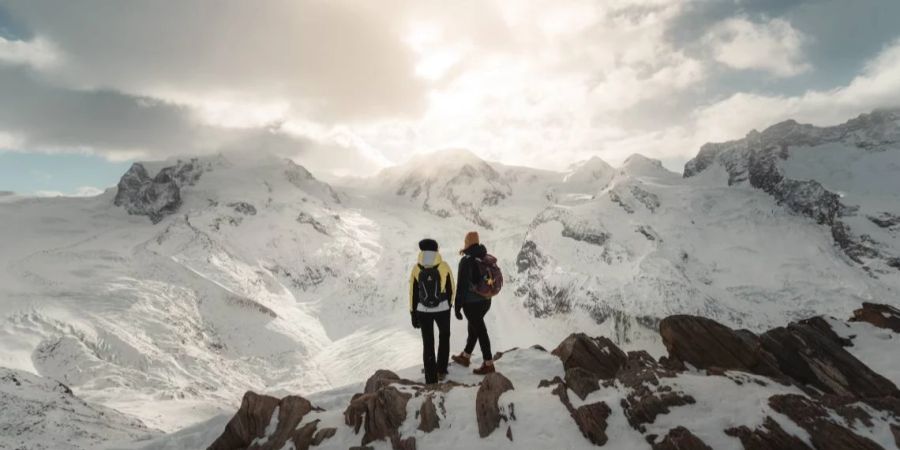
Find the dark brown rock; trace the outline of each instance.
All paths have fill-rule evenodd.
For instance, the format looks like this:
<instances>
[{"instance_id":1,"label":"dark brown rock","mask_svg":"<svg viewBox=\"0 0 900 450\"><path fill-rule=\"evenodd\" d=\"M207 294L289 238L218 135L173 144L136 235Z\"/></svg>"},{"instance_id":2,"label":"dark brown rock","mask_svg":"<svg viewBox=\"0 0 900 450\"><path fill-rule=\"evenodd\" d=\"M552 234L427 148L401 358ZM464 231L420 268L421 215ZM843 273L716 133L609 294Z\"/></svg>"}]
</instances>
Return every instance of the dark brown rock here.
<instances>
[{"instance_id":1,"label":"dark brown rock","mask_svg":"<svg viewBox=\"0 0 900 450\"><path fill-rule=\"evenodd\" d=\"M713 450L707 445L700 439L694 435L686 428L680 426L670 430L661 442L652 444L653 450Z\"/></svg>"},{"instance_id":2,"label":"dark brown rock","mask_svg":"<svg viewBox=\"0 0 900 450\"><path fill-rule=\"evenodd\" d=\"M626 354L607 338L603 337L592 338L582 333L573 333L559 344L551 353L560 358L566 370L578 367L594 374L601 379L612 379L627 358Z\"/></svg>"},{"instance_id":3,"label":"dark brown rock","mask_svg":"<svg viewBox=\"0 0 900 450\"><path fill-rule=\"evenodd\" d=\"M484 377L478 390L476 396L476 415L479 431L479 435L483 438L491 434L495 429L499 427L501 419L501 409L498 403L499 397L505 392L514 389L510 380L497 371Z\"/></svg>"},{"instance_id":4,"label":"dark brown rock","mask_svg":"<svg viewBox=\"0 0 900 450\"><path fill-rule=\"evenodd\" d=\"M377 370L366 382L364 390L364 394L374 393L379 389L401 380L401 378L395 373L388 370Z\"/></svg>"},{"instance_id":5,"label":"dark brown rock","mask_svg":"<svg viewBox=\"0 0 900 450\"><path fill-rule=\"evenodd\" d=\"M589 405L584 405L578 408L574 408L569 398L566 384L558 377L551 381L547 384L557 384L552 393L557 396L569 412L584 437L594 444L599 446L603 445L607 442L608 438L605 432L607 425L606 421L611 411L609 407L603 402L599 402Z\"/></svg>"},{"instance_id":6,"label":"dark brown rock","mask_svg":"<svg viewBox=\"0 0 900 450\"><path fill-rule=\"evenodd\" d=\"M226 426L225 432L208 448L212 450L228 450L249 448L254 439L264 438L264 443L253 446L256 450L279 449L289 441L293 441L296 448L308 448L319 421L314 421L298 429L297 427L306 415L315 409L309 401L299 396L290 396L280 399L248 392L244 396L240 409ZM268 436L264 434L277 409L278 415L277 419L278 424L274 432Z\"/></svg>"},{"instance_id":7,"label":"dark brown rock","mask_svg":"<svg viewBox=\"0 0 900 450\"><path fill-rule=\"evenodd\" d=\"M813 446L818 450L879 450L883 448L867 438L860 436L843 426L832 421L830 413L822 406L803 396L790 394L788 395L777 395L769 398L769 405L775 411L785 415L809 433Z\"/></svg>"},{"instance_id":8,"label":"dark brown rock","mask_svg":"<svg viewBox=\"0 0 900 450\"><path fill-rule=\"evenodd\" d=\"M361 444L365 445L376 440L385 440L391 438L398 437L398 429L406 419L406 407L411 395L403 393L392 386L385 386L371 393L358 394L352 399L350 404L344 413L345 423L354 428L354 432L358 433L361 427L365 431Z\"/></svg>"},{"instance_id":9,"label":"dark brown rock","mask_svg":"<svg viewBox=\"0 0 900 450\"><path fill-rule=\"evenodd\" d=\"M675 371L665 367L652 358L646 351L637 351L635 352L629 352L626 360L616 375L616 379L626 387L633 388L648 383L655 386L659 384L659 378L670 378L676 375Z\"/></svg>"},{"instance_id":10,"label":"dark brown rock","mask_svg":"<svg viewBox=\"0 0 900 450\"><path fill-rule=\"evenodd\" d=\"M417 450L416 441L415 437L401 438L397 436L391 437L392 449L395 450Z\"/></svg>"},{"instance_id":11,"label":"dark brown rock","mask_svg":"<svg viewBox=\"0 0 900 450\"><path fill-rule=\"evenodd\" d=\"M438 413L433 401L432 396L428 395L423 402L419 412L419 424L418 429L425 432L430 432L438 428L439 428L439 420Z\"/></svg>"},{"instance_id":12,"label":"dark brown rock","mask_svg":"<svg viewBox=\"0 0 900 450\"><path fill-rule=\"evenodd\" d=\"M595 374L580 367L573 367L565 371L565 382L569 389L570 389L583 400L592 392L599 390L599 378Z\"/></svg>"},{"instance_id":13,"label":"dark brown rock","mask_svg":"<svg viewBox=\"0 0 900 450\"><path fill-rule=\"evenodd\" d=\"M888 305L871 303L863 303L862 308L855 310L854 315L850 320L855 321L867 322L877 327L888 329L900 334L900 310L894 307Z\"/></svg>"},{"instance_id":14,"label":"dark brown rock","mask_svg":"<svg viewBox=\"0 0 900 450\"><path fill-rule=\"evenodd\" d=\"M312 440L312 446L317 446L321 445L324 441L333 437L336 433L337 429L332 427L320 429L316 432Z\"/></svg>"},{"instance_id":15,"label":"dark brown rock","mask_svg":"<svg viewBox=\"0 0 900 450\"><path fill-rule=\"evenodd\" d=\"M595 445L602 446L607 442L608 438L605 433L607 426L607 420L612 411L607 404L601 401L596 403L580 406L573 412L573 417L585 437Z\"/></svg>"},{"instance_id":16,"label":"dark brown rock","mask_svg":"<svg viewBox=\"0 0 900 450\"><path fill-rule=\"evenodd\" d=\"M770 417L766 417L763 425L759 428L752 430L745 426L730 428L724 432L730 436L737 437L741 442L745 450L812 450L804 441L795 436L789 434L774 420Z\"/></svg>"},{"instance_id":17,"label":"dark brown rock","mask_svg":"<svg viewBox=\"0 0 900 450\"><path fill-rule=\"evenodd\" d=\"M645 385L641 385L630 392L626 397L621 400L623 411L630 425L637 430L644 432L646 424L653 423L658 415L670 413L672 407L695 404L694 398L681 392L661 389L656 391Z\"/></svg>"},{"instance_id":18,"label":"dark brown rock","mask_svg":"<svg viewBox=\"0 0 900 450\"><path fill-rule=\"evenodd\" d=\"M828 339L843 347L853 346L853 344L851 339L841 337L834 331L829 323L821 316L817 316L811 318L799 321L799 323L809 327L815 330L823 337Z\"/></svg>"},{"instance_id":19,"label":"dark brown rock","mask_svg":"<svg viewBox=\"0 0 900 450\"><path fill-rule=\"evenodd\" d=\"M706 369L712 367L729 370L739 370L779 378L781 374L768 354L763 351L757 337L748 331L735 331L710 319L685 315L674 315L660 321L660 334L669 354L667 365L672 367L675 362L688 363L700 369Z\"/></svg>"},{"instance_id":20,"label":"dark brown rock","mask_svg":"<svg viewBox=\"0 0 900 450\"><path fill-rule=\"evenodd\" d=\"M760 342L765 351L774 356L781 371L794 380L802 384L812 386L827 393L845 396L854 396L862 398L893 396L900 395L896 387L891 381L876 373L845 350L843 346L817 326L810 325L806 320L770 330L760 336Z\"/></svg>"}]
</instances>

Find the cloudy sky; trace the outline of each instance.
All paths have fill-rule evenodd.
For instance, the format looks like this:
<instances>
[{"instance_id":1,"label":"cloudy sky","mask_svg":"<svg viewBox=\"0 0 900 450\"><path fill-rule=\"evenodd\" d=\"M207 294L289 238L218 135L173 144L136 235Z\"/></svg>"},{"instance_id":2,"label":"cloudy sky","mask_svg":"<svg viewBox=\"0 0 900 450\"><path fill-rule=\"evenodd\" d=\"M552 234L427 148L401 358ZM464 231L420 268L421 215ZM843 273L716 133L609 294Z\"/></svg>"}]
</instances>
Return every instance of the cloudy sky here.
<instances>
[{"instance_id":1,"label":"cloudy sky","mask_svg":"<svg viewBox=\"0 0 900 450\"><path fill-rule=\"evenodd\" d=\"M419 153L450 147L467 147L488 160L561 170L576 161L596 155L616 164L635 151L659 159L676 171L704 142L732 139L787 118L823 125L836 124L865 111L900 105L900 3L896 0L519 0L439 1L417 0L180 1L0 0L0 190L82 192L112 184L128 161L224 151L268 152L291 157L319 173L366 174ZM82 175L59 177L66 170Z\"/></svg>"}]
</instances>

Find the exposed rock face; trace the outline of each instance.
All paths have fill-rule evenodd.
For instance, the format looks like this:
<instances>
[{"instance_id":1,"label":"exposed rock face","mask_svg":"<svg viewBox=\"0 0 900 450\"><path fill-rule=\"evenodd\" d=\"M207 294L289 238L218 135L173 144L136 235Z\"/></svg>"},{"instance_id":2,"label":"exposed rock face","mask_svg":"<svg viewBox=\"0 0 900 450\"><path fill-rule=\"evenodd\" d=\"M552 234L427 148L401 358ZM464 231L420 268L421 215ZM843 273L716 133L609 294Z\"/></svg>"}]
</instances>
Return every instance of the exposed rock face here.
<instances>
[{"instance_id":1,"label":"exposed rock face","mask_svg":"<svg viewBox=\"0 0 900 450\"><path fill-rule=\"evenodd\" d=\"M729 175L728 185L746 183L767 193L790 210L830 227L835 242L847 256L858 263L863 264L865 258L871 259L878 258L888 259L889 255L882 255L875 244L864 236L855 236L841 218L854 213L854 209L842 203L840 195L827 189L816 180L796 180L785 177L781 161L788 159L793 147L815 146L839 142L869 151L881 150L900 142L894 127L884 125L900 120L900 111L877 111L870 114L864 114L839 126L822 128L801 124L791 120L774 125L761 132L752 131L744 139L718 144L707 144L703 146L697 156L685 165L684 177L695 176L717 162L723 166ZM894 226L889 216L884 221L880 217L873 220L878 225Z\"/></svg>"},{"instance_id":2,"label":"exposed rock face","mask_svg":"<svg viewBox=\"0 0 900 450\"><path fill-rule=\"evenodd\" d=\"M765 351L774 356L777 361L780 371L801 384L812 386L827 393L844 396L852 396L864 399L900 395L893 383L873 371L849 353L830 336L821 332L819 328L810 325L804 321L773 329L761 335L760 340Z\"/></svg>"},{"instance_id":3,"label":"exposed rock face","mask_svg":"<svg viewBox=\"0 0 900 450\"><path fill-rule=\"evenodd\" d=\"M504 413L504 409L498 403L500 396L505 392L514 389L511 381L500 373L498 372L489 374L483 379L477 393L475 404L479 435L483 438L489 435L499 427L501 420L509 421L511 418Z\"/></svg>"},{"instance_id":4,"label":"exposed rock face","mask_svg":"<svg viewBox=\"0 0 900 450\"><path fill-rule=\"evenodd\" d=\"M693 434L686 428L680 426L670 430L662 440L661 442L652 444L653 450L713 450L710 446L706 445L703 441Z\"/></svg>"},{"instance_id":5,"label":"exposed rock face","mask_svg":"<svg viewBox=\"0 0 900 450\"><path fill-rule=\"evenodd\" d=\"M316 434L318 421L312 421L298 428L306 415L315 409L309 401L299 396L289 396L282 399L246 392L241 407L226 427L225 431L208 449L213 450L255 449L264 450L274 450L281 449L289 442L297 449L308 449L316 439L320 443L335 433L323 430ZM268 429L271 423L278 423L274 430Z\"/></svg>"},{"instance_id":6,"label":"exposed rock face","mask_svg":"<svg viewBox=\"0 0 900 450\"><path fill-rule=\"evenodd\" d=\"M599 389L599 377L595 374L581 367L573 367L566 370L565 377L565 382L569 389L570 389L583 400L587 397L587 395Z\"/></svg>"},{"instance_id":7,"label":"exposed rock face","mask_svg":"<svg viewBox=\"0 0 900 450\"><path fill-rule=\"evenodd\" d=\"M819 450L842 450L863 449L870 450L882 449L882 447L867 438L863 437L832 421L827 410L809 399L798 395L778 395L772 397L769 401L770 406L776 411L787 416L810 434L811 440L814 447Z\"/></svg>"},{"instance_id":8,"label":"exposed rock face","mask_svg":"<svg viewBox=\"0 0 900 450\"><path fill-rule=\"evenodd\" d=\"M566 383L558 378L553 380L545 380L541 382L541 387L555 386L552 393L558 397L573 419L584 437L594 444L600 446L604 445L608 440L606 433L607 425L607 419L612 411L605 402L598 402L581 406L576 409L569 398Z\"/></svg>"},{"instance_id":9,"label":"exposed rock face","mask_svg":"<svg viewBox=\"0 0 900 450\"><path fill-rule=\"evenodd\" d=\"M774 420L770 417L767 417L762 426L754 430L752 430L745 426L731 428L725 431L728 435L739 438L743 446L747 450L811 450L811 448L802 440L795 436L789 434Z\"/></svg>"},{"instance_id":10,"label":"exposed rock face","mask_svg":"<svg viewBox=\"0 0 900 450\"><path fill-rule=\"evenodd\" d=\"M870 369L843 348L844 342L820 319L815 318L790 324L786 327L778 327L758 336L746 331L735 331L709 319L690 316L671 316L661 322L660 331L671 362L677 366L686 363L702 369L716 369L739 370L766 376L779 380L790 380L802 386L810 386L826 393L863 399L899 396L897 388L893 383Z\"/></svg>"},{"instance_id":11,"label":"exposed rock face","mask_svg":"<svg viewBox=\"0 0 900 450\"><path fill-rule=\"evenodd\" d=\"M566 370L580 368L602 379L613 379L626 360L628 356L606 337L592 338L582 333L575 333L568 337L550 353L560 358Z\"/></svg>"},{"instance_id":12,"label":"exposed rock face","mask_svg":"<svg viewBox=\"0 0 900 450\"><path fill-rule=\"evenodd\" d=\"M116 196L114 200L114 205L124 207L129 214L148 216L153 223L157 223L167 216L177 211L182 204L181 191L182 186L195 184L204 171L197 159L193 159L187 162L179 161L176 165L163 168L151 179L144 165L140 163L134 163L128 171L123 175L118 184Z\"/></svg>"},{"instance_id":13,"label":"exposed rock face","mask_svg":"<svg viewBox=\"0 0 900 450\"><path fill-rule=\"evenodd\" d=\"M406 419L406 407L411 395L403 393L392 386L383 386L373 392L355 395L349 406L344 412L345 424L352 427L355 433L359 432L361 427L365 430L362 440L362 446L377 440L399 440L399 434L398 429Z\"/></svg>"},{"instance_id":14,"label":"exposed rock face","mask_svg":"<svg viewBox=\"0 0 900 450\"><path fill-rule=\"evenodd\" d=\"M677 392L666 386L654 386L649 383L642 383L633 389L621 402L622 409L630 425L641 432L645 432L645 425L653 423L659 415L670 413L671 409L678 406L690 405L696 403L694 398L681 392Z\"/></svg>"},{"instance_id":15,"label":"exposed rock face","mask_svg":"<svg viewBox=\"0 0 900 450\"><path fill-rule=\"evenodd\" d=\"M426 432L430 432L440 427L440 423L436 407L435 407L432 396L428 396L422 405L419 411L419 424L418 429Z\"/></svg>"},{"instance_id":16,"label":"exposed rock face","mask_svg":"<svg viewBox=\"0 0 900 450\"><path fill-rule=\"evenodd\" d=\"M854 321L860 321L867 322L875 326L882 328L889 329L900 334L900 310L888 305L869 303L863 303L863 307L854 311L854 317L849 320Z\"/></svg>"},{"instance_id":17,"label":"exposed rock face","mask_svg":"<svg viewBox=\"0 0 900 450\"><path fill-rule=\"evenodd\" d=\"M607 442L608 438L606 434L607 424L607 420L612 411L607 404L601 401L596 403L584 405L577 408L572 414L573 417L583 434L588 440L597 445L602 445Z\"/></svg>"},{"instance_id":18,"label":"exposed rock face","mask_svg":"<svg viewBox=\"0 0 900 450\"><path fill-rule=\"evenodd\" d=\"M669 354L669 361L682 368L684 362L701 369L716 368L740 370L763 375L777 377L781 374L771 356L763 351L758 339L754 334L748 331L735 331L710 319L695 316L675 315L663 319L660 323L660 334Z\"/></svg>"}]
</instances>

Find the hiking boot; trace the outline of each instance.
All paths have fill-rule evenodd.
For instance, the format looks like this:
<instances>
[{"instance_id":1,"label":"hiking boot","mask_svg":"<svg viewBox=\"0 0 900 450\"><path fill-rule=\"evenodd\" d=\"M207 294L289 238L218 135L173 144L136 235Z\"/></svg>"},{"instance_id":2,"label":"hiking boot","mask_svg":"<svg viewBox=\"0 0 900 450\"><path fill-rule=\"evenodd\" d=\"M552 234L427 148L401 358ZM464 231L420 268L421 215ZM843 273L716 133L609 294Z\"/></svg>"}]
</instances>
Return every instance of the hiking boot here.
<instances>
[{"instance_id":1,"label":"hiking boot","mask_svg":"<svg viewBox=\"0 0 900 450\"><path fill-rule=\"evenodd\" d=\"M486 362L481 365L483 366L473 370L473 373L477 375L486 375L495 372L495 368L493 364L494 363L488 363Z\"/></svg>"},{"instance_id":2,"label":"hiking boot","mask_svg":"<svg viewBox=\"0 0 900 450\"><path fill-rule=\"evenodd\" d=\"M470 356L466 356L465 354L462 354L458 355L454 355L451 357L454 362L464 367L469 367L470 363Z\"/></svg>"},{"instance_id":3,"label":"hiking boot","mask_svg":"<svg viewBox=\"0 0 900 450\"><path fill-rule=\"evenodd\" d=\"M448 374L449 373L444 372L442 373L438 373L438 382L441 382L445 380Z\"/></svg>"}]
</instances>

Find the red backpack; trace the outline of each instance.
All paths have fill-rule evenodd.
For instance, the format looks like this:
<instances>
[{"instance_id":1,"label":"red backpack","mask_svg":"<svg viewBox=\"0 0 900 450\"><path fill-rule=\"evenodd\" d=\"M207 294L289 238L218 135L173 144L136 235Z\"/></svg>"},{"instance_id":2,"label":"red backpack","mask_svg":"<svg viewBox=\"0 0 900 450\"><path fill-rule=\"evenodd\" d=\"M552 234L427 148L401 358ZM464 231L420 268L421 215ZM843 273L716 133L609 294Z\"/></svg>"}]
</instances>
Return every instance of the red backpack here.
<instances>
[{"instance_id":1,"label":"red backpack","mask_svg":"<svg viewBox=\"0 0 900 450\"><path fill-rule=\"evenodd\" d=\"M503 283L503 278L502 273L497 264L497 259L493 256L488 254L481 258L474 258L479 275L478 279L474 280L473 287L474 292L481 296L489 299L497 295L501 290Z\"/></svg>"}]
</instances>

